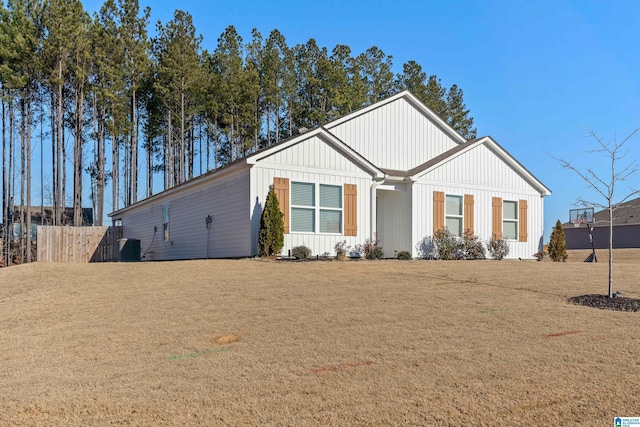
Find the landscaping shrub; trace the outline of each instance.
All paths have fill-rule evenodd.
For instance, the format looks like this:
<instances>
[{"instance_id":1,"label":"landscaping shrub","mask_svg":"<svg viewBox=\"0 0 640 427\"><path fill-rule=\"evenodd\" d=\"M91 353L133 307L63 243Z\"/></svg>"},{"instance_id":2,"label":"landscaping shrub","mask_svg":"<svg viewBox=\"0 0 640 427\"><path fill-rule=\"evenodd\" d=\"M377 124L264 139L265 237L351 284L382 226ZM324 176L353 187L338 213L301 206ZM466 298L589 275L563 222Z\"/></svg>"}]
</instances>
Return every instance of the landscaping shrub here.
<instances>
[{"instance_id":1,"label":"landscaping shrub","mask_svg":"<svg viewBox=\"0 0 640 427\"><path fill-rule=\"evenodd\" d=\"M284 228L283 215L279 207L279 203L275 192L272 185L270 186L261 217L258 244L258 254L261 256L273 256L279 254L284 244Z\"/></svg>"},{"instance_id":2,"label":"landscaping shrub","mask_svg":"<svg viewBox=\"0 0 640 427\"><path fill-rule=\"evenodd\" d=\"M411 260L412 258L412 256L410 252L408 251L399 251L397 255L397 259L402 260Z\"/></svg>"},{"instance_id":3,"label":"landscaping shrub","mask_svg":"<svg viewBox=\"0 0 640 427\"><path fill-rule=\"evenodd\" d=\"M568 257L566 249L566 243L565 234L561 223L558 219L557 222L551 235L550 240L548 247L549 258L550 257L552 261L557 262L561 261L565 262Z\"/></svg>"},{"instance_id":4,"label":"landscaping shrub","mask_svg":"<svg viewBox=\"0 0 640 427\"><path fill-rule=\"evenodd\" d=\"M507 256L509 252L509 245L505 240L501 239L497 239L495 235L487 242L487 249L492 258L496 260L500 260Z\"/></svg>"},{"instance_id":5,"label":"landscaping shrub","mask_svg":"<svg viewBox=\"0 0 640 427\"><path fill-rule=\"evenodd\" d=\"M479 237L471 233L468 229L464 234L463 238L457 241L457 248L456 259L462 259L466 260L485 259L485 251L484 246L481 241Z\"/></svg>"},{"instance_id":6,"label":"landscaping shrub","mask_svg":"<svg viewBox=\"0 0 640 427\"><path fill-rule=\"evenodd\" d=\"M340 241L335 244L334 249L336 253L336 258L345 258L351 247L348 245L346 245L346 241Z\"/></svg>"},{"instance_id":7,"label":"landscaping shrub","mask_svg":"<svg viewBox=\"0 0 640 427\"><path fill-rule=\"evenodd\" d=\"M291 251L291 255L297 259L307 259L310 255L311 257L311 249L303 245L302 245L294 247Z\"/></svg>"},{"instance_id":8,"label":"landscaping shrub","mask_svg":"<svg viewBox=\"0 0 640 427\"><path fill-rule=\"evenodd\" d=\"M367 239L364 244L357 246L356 251L363 255L367 259L381 259L383 256L383 249L378 240Z\"/></svg>"},{"instance_id":9,"label":"landscaping shrub","mask_svg":"<svg viewBox=\"0 0 640 427\"><path fill-rule=\"evenodd\" d=\"M450 260L457 259L458 246L457 237L451 233L447 228L437 231L432 238L432 243L434 247L433 251L435 252L435 258L442 260Z\"/></svg>"}]
</instances>

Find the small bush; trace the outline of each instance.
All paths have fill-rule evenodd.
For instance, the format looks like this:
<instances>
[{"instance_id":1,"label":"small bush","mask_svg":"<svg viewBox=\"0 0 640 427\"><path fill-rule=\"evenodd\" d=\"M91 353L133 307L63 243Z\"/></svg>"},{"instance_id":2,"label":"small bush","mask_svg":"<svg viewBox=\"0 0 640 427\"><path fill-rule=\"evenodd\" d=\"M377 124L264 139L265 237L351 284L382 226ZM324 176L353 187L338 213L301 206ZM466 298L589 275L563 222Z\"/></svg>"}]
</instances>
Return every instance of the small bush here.
<instances>
[{"instance_id":1,"label":"small bush","mask_svg":"<svg viewBox=\"0 0 640 427\"><path fill-rule=\"evenodd\" d=\"M340 241L335 244L334 249L336 253L336 257L339 258L344 258L350 250L351 247L348 245L346 245L346 241Z\"/></svg>"},{"instance_id":2,"label":"small bush","mask_svg":"<svg viewBox=\"0 0 640 427\"><path fill-rule=\"evenodd\" d=\"M381 259L383 256L383 249L378 240L367 239L364 244L358 245L357 244L356 251L361 254L367 259Z\"/></svg>"},{"instance_id":3,"label":"small bush","mask_svg":"<svg viewBox=\"0 0 640 427\"><path fill-rule=\"evenodd\" d=\"M532 255L536 258L537 261L543 261L547 253L543 251L539 251Z\"/></svg>"},{"instance_id":4,"label":"small bush","mask_svg":"<svg viewBox=\"0 0 640 427\"><path fill-rule=\"evenodd\" d=\"M263 211L261 216L258 243L258 252L260 256L273 256L280 253L284 243L284 228L283 215L279 207L277 196L272 186L270 186Z\"/></svg>"},{"instance_id":5,"label":"small bush","mask_svg":"<svg viewBox=\"0 0 640 427\"><path fill-rule=\"evenodd\" d=\"M507 256L509 252L509 245L505 240L501 239L497 239L495 235L487 242L487 249L492 258L496 260L500 260Z\"/></svg>"},{"instance_id":6,"label":"small bush","mask_svg":"<svg viewBox=\"0 0 640 427\"><path fill-rule=\"evenodd\" d=\"M307 247L303 245L299 246L297 246L292 249L291 254L291 255L297 259L307 259L310 255L311 257L311 250Z\"/></svg>"},{"instance_id":7,"label":"small bush","mask_svg":"<svg viewBox=\"0 0 640 427\"><path fill-rule=\"evenodd\" d=\"M461 259L467 260L484 259L485 257L485 251L484 246L481 241L479 237L471 233L470 230L466 230L462 239L457 241L457 251L456 258Z\"/></svg>"},{"instance_id":8,"label":"small bush","mask_svg":"<svg viewBox=\"0 0 640 427\"><path fill-rule=\"evenodd\" d=\"M430 236L426 236L416 244L415 248L418 255L421 259L436 259L435 252L435 246L433 242L433 238Z\"/></svg>"},{"instance_id":9,"label":"small bush","mask_svg":"<svg viewBox=\"0 0 640 427\"><path fill-rule=\"evenodd\" d=\"M442 260L450 260L457 259L458 245L458 238L445 228L444 230L438 230L432 238L432 243L434 247L435 258Z\"/></svg>"},{"instance_id":10,"label":"small bush","mask_svg":"<svg viewBox=\"0 0 640 427\"><path fill-rule=\"evenodd\" d=\"M549 256L553 262L565 262L568 256L566 249L566 243L565 234L561 223L558 219L557 222L552 233L550 237L550 241L548 246L548 250Z\"/></svg>"},{"instance_id":11,"label":"small bush","mask_svg":"<svg viewBox=\"0 0 640 427\"><path fill-rule=\"evenodd\" d=\"M408 251L400 251L399 253L398 251L397 258L399 260L411 260L412 258L412 256L410 252Z\"/></svg>"}]
</instances>

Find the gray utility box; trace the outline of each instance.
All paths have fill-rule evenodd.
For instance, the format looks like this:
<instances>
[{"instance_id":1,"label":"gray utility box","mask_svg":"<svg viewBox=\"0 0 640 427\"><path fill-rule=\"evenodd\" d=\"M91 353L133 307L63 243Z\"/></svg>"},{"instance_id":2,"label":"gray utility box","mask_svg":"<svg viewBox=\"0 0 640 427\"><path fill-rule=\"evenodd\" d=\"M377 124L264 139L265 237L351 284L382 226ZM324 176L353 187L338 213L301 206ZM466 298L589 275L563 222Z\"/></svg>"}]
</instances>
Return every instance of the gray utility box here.
<instances>
[{"instance_id":1,"label":"gray utility box","mask_svg":"<svg viewBox=\"0 0 640 427\"><path fill-rule=\"evenodd\" d=\"M119 244L119 262L136 262L141 260L141 255L140 240L136 239L127 238L123 238L118 240Z\"/></svg>"}]
</instances>

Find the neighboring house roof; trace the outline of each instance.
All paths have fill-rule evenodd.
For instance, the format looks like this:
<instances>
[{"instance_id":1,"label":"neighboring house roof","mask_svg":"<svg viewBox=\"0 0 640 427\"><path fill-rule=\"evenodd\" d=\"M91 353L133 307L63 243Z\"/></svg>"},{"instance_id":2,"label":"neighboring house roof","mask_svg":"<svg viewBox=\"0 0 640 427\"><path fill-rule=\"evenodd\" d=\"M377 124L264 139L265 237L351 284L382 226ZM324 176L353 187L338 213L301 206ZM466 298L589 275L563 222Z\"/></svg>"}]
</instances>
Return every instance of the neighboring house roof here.
<instances>
[{"instance_id":1,"label":"neighboring house roof","mask_svg":"<svg viewBox=\"0 0 640 427\"><path fill-rule=\"evenodd\" d=\"M621 204L613 211L613 220L612 222L614 226L640 224L640 197ZM604 209L594 213L594 221L593 226L596 227L608 226L609 222L609 216L608 209ZM570 222L565 222L562 227L574 227L574 225ZM580 227L586 227L586 224L581 224Z\"/></svg>"}]
</instances>

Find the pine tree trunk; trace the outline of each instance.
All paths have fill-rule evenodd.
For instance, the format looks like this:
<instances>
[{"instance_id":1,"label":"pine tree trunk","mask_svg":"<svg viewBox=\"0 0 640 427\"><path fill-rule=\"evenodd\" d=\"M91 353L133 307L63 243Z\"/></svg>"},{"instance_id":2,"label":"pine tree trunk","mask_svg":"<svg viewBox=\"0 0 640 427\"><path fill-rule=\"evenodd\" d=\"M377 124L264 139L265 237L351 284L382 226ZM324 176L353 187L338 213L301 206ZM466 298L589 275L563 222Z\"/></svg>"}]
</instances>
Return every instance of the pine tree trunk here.
<instances>
[{"instance_id":1,"label":"pine tree trunk","mask_svg":"<svg viewBox=\"0 0 640 427\"><path fill-rule=\"evenodd\" d=\"M153 158L152 141L149 139L147 142L147 189L146 196L149 197L153 194Z\"/></svg>"},{"instance_id":2,"label":"pine tree trunk","mask_svg":"<svg viewBox=\"0 0 640 427\"><path fill-rule=\"evenodd\" d=\"M32 247L31 228L31 158L31 129L32 123L31 100L31 93L29 96L27 106L27 121L26 144L26 262L28 263L32 262L32 255L31 251Z\"/></svg>"},{"instance_id":3,"label":"pine tree trunk","mask_svg":"<svg viewBox=\"0 0 640 427\"><path fill-rule=\"evenodd\" d=\"M26 239L25 226L25 210L26 196L25 192L26 176L26 114L26 102L24 92L21 97L20 106L20 113L21 117L20 126L20 132L21 154L20 158L21 166L20 170L21 174L20 185L20 194L19 223L20 227L19 244L20 262L21 264L25 263L25 243Z\"/></svg>"},{"instance_id":4,"label":"pine tree trunk","mask_svg":"<svg viewBox=\"0 0 640 427\"><path fill-rule=\"evenodd\" d=\"M83 102L84 94L83 89L81 86L76 93L75 99L76 103L75 120L74 151L74 202L73 206L74 212L74 226L78 227L83 225L82 204L82 172L83 168L82 161L83 138L82 134L83 128Z\"/></svg>"},{"instance_id":5,"label":"pine tree trunk","mask_svg":"<svg viewBox=\"0 0 640 427\"><path fill-rule=\"evenodd\" d=\"M51 125L51 146L52 158L51 166L52 174L52 186L51 201L50 199L52 210L51 214L52 216L52 225L58 225L58 195L59 189L58 185L59 183L57 163L57 151L56 134L57 130L55 117L56 105L55 95L53 90L51 90L50 127Z\"/></svg>"},{"instance_id":6,"label":"pine tree trunk","mask_svg":"<svg viewBox=\"0 0 640 427\"><path fill-rule=\"evenodd\" d=\"M106 113L104 109L106 107L100 107L100 112L98 115L96 122L97 129L96 166L96 203L95 202L96 209L94 217L94 224L98 226L103 226L104 204L105 169L105 147L104 124L104 120Z\"/></svg>"},{"instance_id":7,"label":"pine tree trunk","mask_svg":"<svg viewBox=\"0 0 640 427\"><path fill-rule=\"evenodd\" d=\"M44 192L44 152L44 135L43 131L44 123L44 97L40 102L40 197L40 225L45 225Z\"/></svg>"},{"instance_id":8,"label":"pine tree trunk","mask_svg":"<svg viewBox=\"0 0 640 427\"><path fill-rule=\"evenodd\" d=\"M2 246L0 249L0 254L4 261L4 265L8 265L8 238L9 234L8 219L9 218L8 211L8 207L7 174L6 147L6 124L5 107L4 96L5 90L3 86L1 95L3 95L0 99L2 110L2 197L3 227L4 225L3 234Z\"/></svg>"},{"instance_id":9,"label":"pine tree trunk","mask_svg":"<svg viewBox=\"0 0 640 427\"><path fill-rule=\"evenodd\" d=\"M9 265L13 262L13 225L15 221L14 212L15 177L14 175L15 171L13 154L14 150L14 113L12 101L10 97L8 102L9 126L9 158L8 171L9 169L8 178L8 201L9 199L8 214L11 219L8 223L9 229L8 237Z\"/></svg>"},{"instance_id":10,"label":"pine tree trunk","mask_svg":"<svg viewBox=\"0 0 640 427\"><path fill-rule=\"evenodd\" d=\"M66 204L64 198L65 175L64 166L64 136L63 132L64 128L63 121L63 95L62 72L62 62L61 58L58 62L58 77L57 106L56 129L57 133L56 144L56 178L57 186L55 220L56 224L61 225L62 215Z\"/></svg>"},{"instance_id":11,"label":"pine tree trunk","mask_svg":"<svg viewBox=\"0 0 640 427\"><path fill-rule=\"evenodd\" d=\"M138 165L137 159L138 155L138 130L137 107L136 90L132 91L132 111L131 109L132 121L131 146L130 164L131 182L131 195L130 204L135 203L137 200Z\"/></svg>"},{"instance_id":12,"label":"pine tree trunk","mask_svg":"<svg viewBox=\"0 0 640 427\"><path fill-rule=\"evenodd\" d=\"M179 183L184 182L186 179L185 169L186 163L186 156L185 125L185 109L184 92L181 92L181 135L180 146L181 150L180 157L180 179Z\"/></svg>"},{"instance_id":13,"label":"pine tree trunk","mask_svg":"<svg viewBox=\"0 0 640 427\"><path fill-rule=\"evenodd\" d=\"M113 210L115 211L119 210L119 196L118 192L119 186L119 151L117 135L115 133L116 126L115 125L115 119L112 118L112 128L113 130L111 134L112 144L112 198Z\"/></svg>"}]
</instances>

